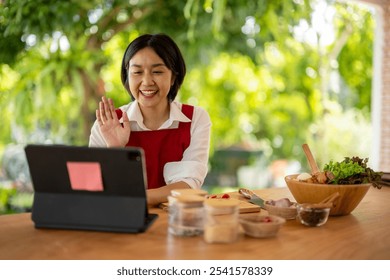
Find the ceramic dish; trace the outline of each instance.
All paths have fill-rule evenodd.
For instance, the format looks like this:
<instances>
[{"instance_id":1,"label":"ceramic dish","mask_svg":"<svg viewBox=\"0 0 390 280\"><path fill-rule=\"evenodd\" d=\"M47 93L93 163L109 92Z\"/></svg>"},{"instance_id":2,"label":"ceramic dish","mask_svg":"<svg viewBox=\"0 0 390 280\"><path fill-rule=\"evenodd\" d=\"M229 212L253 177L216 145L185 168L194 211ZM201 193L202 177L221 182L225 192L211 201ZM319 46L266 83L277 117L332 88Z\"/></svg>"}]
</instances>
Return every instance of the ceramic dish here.
<instances>
[{"instance_id":1,"label":"ceramic dish","mask_svg":"<svg viewBox=\"0 0 390 280\"><path fill-rule=\"evenodd\" d=\"M296 219L297 213L297 205L298 204L294 203L289 207L284 207L276 206L271 204L267 201L264 205L265 209L267 210L270 215L273 215L281 217L287 220L289 220Z\"/></svg>"},{"instance_id":2,"label":"ceramic dish","mask_svg":"<svg viewBox=\"0 0 390 280\"><path fill-rule=\"evenodd\" d=\"M272 215L242 215L239 220L242 227L246 235L257 238L264 238L271 237L275 236L278 232L281 226L285 223L285 219L278 216Z\"/></svg>"}]
</instances>

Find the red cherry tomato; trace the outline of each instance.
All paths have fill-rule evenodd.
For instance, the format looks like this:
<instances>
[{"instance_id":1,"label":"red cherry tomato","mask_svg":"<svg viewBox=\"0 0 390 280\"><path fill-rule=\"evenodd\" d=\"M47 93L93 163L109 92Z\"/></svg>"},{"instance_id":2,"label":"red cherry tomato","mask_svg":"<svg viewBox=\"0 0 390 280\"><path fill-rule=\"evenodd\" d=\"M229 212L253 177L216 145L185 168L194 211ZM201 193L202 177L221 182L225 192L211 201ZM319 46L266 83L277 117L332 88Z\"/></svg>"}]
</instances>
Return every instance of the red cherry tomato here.
<instances>
[{"instance_id":1,"label":"red cherry tomato","mask_svg":"<svg viewBox=\"0 0 390 280\"><path fill-rule=\"evenodd\" d=\"M229 194L223 194L222 197L223 199L227 199L231 197L230 196Z\"/></svg>"}]
</instances>

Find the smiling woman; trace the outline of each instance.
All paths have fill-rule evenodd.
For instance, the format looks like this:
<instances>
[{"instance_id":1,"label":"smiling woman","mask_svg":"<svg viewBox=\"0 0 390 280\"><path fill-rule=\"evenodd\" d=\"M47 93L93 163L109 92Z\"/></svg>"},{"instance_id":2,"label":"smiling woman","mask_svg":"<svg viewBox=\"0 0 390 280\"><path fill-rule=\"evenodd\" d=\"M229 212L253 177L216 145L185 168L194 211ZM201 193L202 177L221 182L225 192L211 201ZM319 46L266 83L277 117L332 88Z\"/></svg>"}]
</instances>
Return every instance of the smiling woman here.
<instances>
[{"instance_id":1,"label":"smiling woman","mask_svg":"<svg viewBox=\"0 0 390 280\"><path fill-rule=\"evenodd\" d=\"M164 34L147 34L139 37L129 44L123 57L121 72L122 83L132 98L132 102L116 109L112 100L103 97L96 112L96 121L92 128L89 145L105 147L121 147L130 146L143 148L145 154L148 188L147 195L149 204L154 205L167 201L167 197L172 189L185 188L200 189L203 183L207 172L211 122L208 113L199 107L184 104L174 101L186 73L185 63L180 51L175 42L168 36Z\"/></svg>"},{"instance_id":2,"label":"smiling woman","mask_svg":"<svg viewBox=\"0 0 390 280\"><path fill-rule=\"evenodd\" d=\"M151 129L157 129L169 118L169 109L166 105L168 101L170 90L175 81L175 76L170 69L166 66L164 62L151 47L145 47L133 56L129 63L129 86L132 97L137 100L141 107L144 114L151 111L150 109L159 110L160 114L156 115L152 112L153 115L147 120L151 122L145 125Z\"/></svg>"}]
</instances>

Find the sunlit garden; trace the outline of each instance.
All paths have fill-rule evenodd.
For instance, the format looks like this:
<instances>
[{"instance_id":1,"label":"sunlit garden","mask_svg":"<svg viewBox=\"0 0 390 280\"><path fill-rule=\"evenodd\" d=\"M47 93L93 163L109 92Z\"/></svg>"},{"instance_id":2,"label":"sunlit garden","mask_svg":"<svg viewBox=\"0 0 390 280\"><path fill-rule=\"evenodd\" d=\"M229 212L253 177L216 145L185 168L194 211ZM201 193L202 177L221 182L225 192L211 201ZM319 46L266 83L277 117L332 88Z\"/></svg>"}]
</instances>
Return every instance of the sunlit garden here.
<instances>
[{"instance_id":1,"label":"sunlit garden","mask_svg":"<svg viewBox=\"0 0 390 280\"><path fill-rule=\"evenodd\" d=\"M320 167L331 160L340 160L348 156L371 157L371 105L374 29L373 9L355 2L323 0L277 0L273 1L237 0L221 1L217 0L155 1L132 0L104 1L48 1L8 0L0 2L0 110L1 114L0 139L0 214L30 210L33 192L23 147L30 143L61 144L87 146L98 102L103 95L111 97L117 106L130 102L130 97L120 82L120 70L123 51L131 40L143 33L166 33L173 37L180 47L187 62L187 74L178 96L181 102L203 107L210 115L212 123L209 172L203 187L210 192L221 192L243 186L254 189L284 186L284 176L309 169L301 145L308 142Z\"/></svg>"}]
</instances>

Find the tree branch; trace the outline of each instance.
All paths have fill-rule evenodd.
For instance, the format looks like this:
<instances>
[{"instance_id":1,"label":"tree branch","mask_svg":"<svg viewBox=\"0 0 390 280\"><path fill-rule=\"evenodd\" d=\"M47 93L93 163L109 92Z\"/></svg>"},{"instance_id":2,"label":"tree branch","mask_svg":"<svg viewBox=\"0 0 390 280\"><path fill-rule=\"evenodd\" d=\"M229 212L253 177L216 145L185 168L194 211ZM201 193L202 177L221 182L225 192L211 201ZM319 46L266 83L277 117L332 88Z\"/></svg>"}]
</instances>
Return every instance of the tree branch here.
<instances>
[{"instance_id":1,"label":"tree branch","mask_svg":"<svg viewBox=\"0 0 390 280\"><path fill-rule=\"evenodd\" d=\"M330 53L329 58L332 60L337 59L338 56L345 45L347 43L348 39L352 33L353 31L352 23L348 22L345 28L336 42L331 52Z\"/></svg>"},{"instance_id":2,"label":"tree branch","mask_svg":"<svg viewBox=\"0 0 390 280\"><path fill-rule=\"evenodd\" d=\"M87 43L87 47L93 49L100 48L103 43L108 41L117 34L125 29L136 21L135 17L131 17L125 21L121 23L115 23L115 17L122 7L117 7L105 17L99 25L98 23L98 29L99 31L95 34L91 35ZM148 14L153 10L149 8L145 8L141 11L143 16ZM108 30L112 31L109 38L103 39L103 33ZM109 28L110 24L114 26L113 28Z\"/></svg>"}]
</instances>

